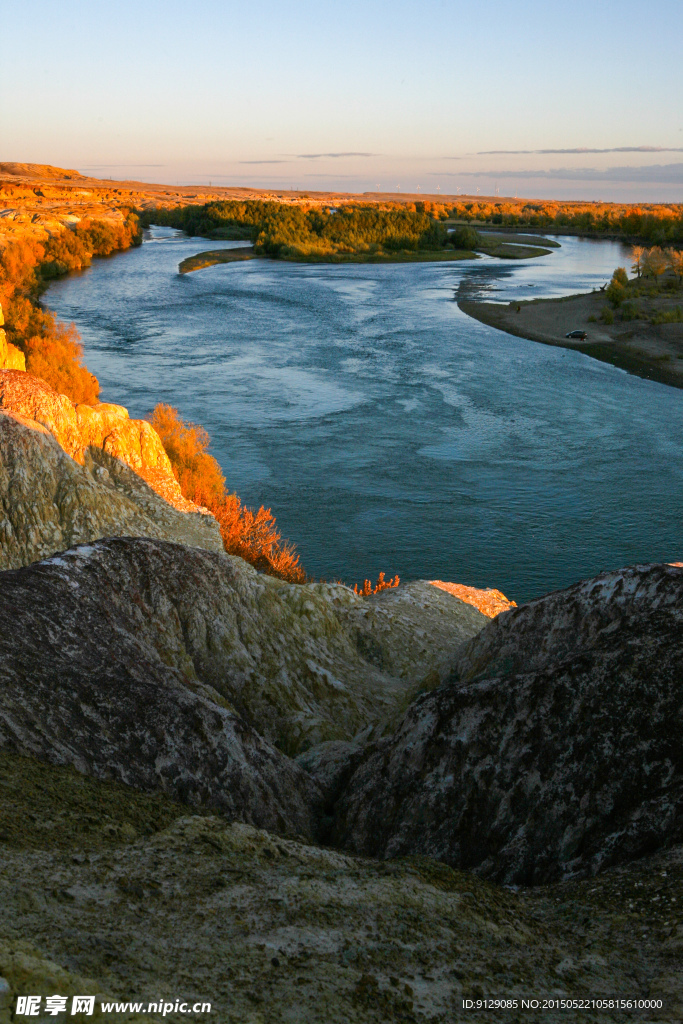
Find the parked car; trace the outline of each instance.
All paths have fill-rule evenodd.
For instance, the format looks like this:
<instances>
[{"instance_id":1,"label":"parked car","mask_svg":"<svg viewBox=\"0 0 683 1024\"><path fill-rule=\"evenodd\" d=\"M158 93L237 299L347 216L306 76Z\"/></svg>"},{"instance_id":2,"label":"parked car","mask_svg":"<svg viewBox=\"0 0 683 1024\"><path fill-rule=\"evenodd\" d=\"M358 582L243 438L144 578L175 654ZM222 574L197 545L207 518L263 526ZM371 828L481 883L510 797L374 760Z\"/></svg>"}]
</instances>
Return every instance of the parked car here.
<instances>
[{"instance_id":1,"label":"parked car","mask_svg":"<svg viewBox=\"0 0 683 1024\"><path fill-rule=\"evenodd\" d=\"M587 337L587 333L582 330L575 330L566 334L566 338L570 339L574 339L585 340Z\"/></svg>"}]
</instances>

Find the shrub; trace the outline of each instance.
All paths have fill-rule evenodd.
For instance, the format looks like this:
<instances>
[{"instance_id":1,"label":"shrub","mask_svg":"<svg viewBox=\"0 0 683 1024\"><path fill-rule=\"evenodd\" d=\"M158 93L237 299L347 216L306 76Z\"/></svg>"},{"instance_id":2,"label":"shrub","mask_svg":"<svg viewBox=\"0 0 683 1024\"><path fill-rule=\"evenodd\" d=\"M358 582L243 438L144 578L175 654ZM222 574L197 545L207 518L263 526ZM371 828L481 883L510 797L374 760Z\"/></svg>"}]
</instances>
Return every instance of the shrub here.
<instances>
[{"instance_id":1,"label":"shrub","mask_svg":"<svg viewBox=\"0 0 683 1024\"><path fill-rule=\"evenodd\" d=\"M612 278L613 282L624 287L628 286L629 280L625 268L619 267L614 272Z\"/></svg>"},{"instance_id":2,"label":"shrub","mask_svg":"<svg viewBox=\"0 0 683 1024\"><path fill-rule=\"evenodd\" d=\"M240 498L234 494L224 494L223 498L209 507L218 521L225 550L231 554L238 555L261 571L292 583L305 583L307 577L293 546L287 541L283 542L271 510L261 506L257 512L242 505Z\"/></svg>"},{"instance_id":3,"label":"shrub","mask_svg":"<svg viewBox=\"0 0 683 1024\"><path fill-rule=\"evenodd\" d=\"M606 324L614 324L614 315L612 311L609 307L604 307L601 313L601 317L602 321Z\"/></svg>"},{"instance_id":4,"label":"shrub","mask_svg":"<svg viewBox=\"0 0 683 1024\"><path fill-rule=\"evenodd\" d=\"M201 426L183 421L176 409L166 404L157 404L149 420L159 435L184 497L208 508L218 521L225 550L231 554L239 555L259 570L292 583L306 583L306 574L292 545L282 539L271 511L262 506L256 511L244 506L238 496L225 491L225 479L217 460L208 453L209 435Z\"/></svg>"},{"instance_id":5,"label":"shrub","mask_svg":"<svg viewBox=\"0 0 683 1024\"><path fill-rule=\"evenodd\" d=\"M613 279L610 283L605 292L605 296L614 308L616 308L621 304L625 297L625 291L624 287Z\"/></svg>"},{"instance_id":6,"label":"shrub","mask_svg":"<svg viewBox=\"0 0 683 1024\"><path fill-rule=\"evenodd\" d=\"M679 306L677 306L672 309L660 312L652 316L652 324L679 323L683 322L683 309Z\"/></svg>"},{"instance_id":7,"label":"shrub","mask_svg":"<svg viewBox=\"0 0 683 1024\"><path fill-rule=\"evenodd\" d=\"M386 582L384 572L380 572L378 578L377 585L373 588L371 580L365 579L363 587L359 590L357 585L354 585L354 593L360 596L369 596L387 589L398 587L400 580L398 575Z\"/></svg>"},{"instance_id":8,"label":"shrub","mask_svg":"<svg viewBox=\"0 0 683 1024\"><path fill-rule=\"evenodd\" d=\"M639 318L639 311L635 303L631 301L626 301L621 307L621 318L625 321L631 321Z\"/></svg>"},{"instance_id":9,"label":"shrub","mask_svg":"<svg viewBox=\"0 0 683 1024\"><path fill-rule=\"evenodd\" d=\"M210 508L225 496L225 479L217 460L208 453L209 435L201 426L181 420L177 409L161 402L155 408L150 418L150 423L157 432L168 455L175 476L185 497L197 504Z\"/></svg>"},{"instance_id":10,"label":"shrub","mask_svg":"<svg viewBox=\"0 0 683 1024\"><path fill-rule=\"evenodd\" d=\"M66 229L41 242L31 239L23 239L5 245L0 251L0 304L4 309L8 339L25 354L27 371L42 378L56 390L70 398L75 403L94 403L98 400L99 383L82 363L83 350L75 326L58 323L52 313L40 307L39 298L49 281L66 273L89 265L92 256L109 255L112 251L141 243L140 226L136 215L122 210L125 215L124 222L82 221L74 231Z\"/></svg>"},{"instance_id":11,"label":"shrub","mask_svg":"<svg viewBox=\"0 0 683 1024\"><path fill-rule=\"evenodd\" d=\"M481 242L480 236L476 230L467 224L466 226L457 227L449 239L457 249L466 250L473 250L479 246Z\"/></svg>"},{"instance_id":12,"label":"shrub","mask_svg":"<svg viewBox=\"0 0 683 1024\"><path fill-rule=\"evenodd\" d=\"M99 383L96 378L81 362L83 351L79 341L79 336L74 324L55 323L54 318L50 315L52 322L50 329L44 333L27 338L24 342L27 372L43 379L56 391L67 396L75 404L94 404L98 401Z\"/></svg>"}]
</instances>

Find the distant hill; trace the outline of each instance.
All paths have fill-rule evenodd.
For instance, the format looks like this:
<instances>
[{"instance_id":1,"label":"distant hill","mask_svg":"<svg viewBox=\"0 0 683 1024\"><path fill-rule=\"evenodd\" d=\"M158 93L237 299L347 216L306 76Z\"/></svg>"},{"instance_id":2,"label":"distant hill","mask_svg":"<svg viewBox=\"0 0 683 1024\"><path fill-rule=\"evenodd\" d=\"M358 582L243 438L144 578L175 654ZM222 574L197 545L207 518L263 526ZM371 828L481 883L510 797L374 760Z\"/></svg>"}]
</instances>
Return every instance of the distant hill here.
<instances>
[{"instance_id":1,"label":"distant hill","mask_svg":"<svg viewBox=\"0 0 683 1024\"><path fill-rule=\"evenodd\" d=\"M49 165L45 165L28 163L0 162L0 174L46 179L61 179L84 178L78 171L71 169L65 169Z\"/></svg>"}]
</instances>

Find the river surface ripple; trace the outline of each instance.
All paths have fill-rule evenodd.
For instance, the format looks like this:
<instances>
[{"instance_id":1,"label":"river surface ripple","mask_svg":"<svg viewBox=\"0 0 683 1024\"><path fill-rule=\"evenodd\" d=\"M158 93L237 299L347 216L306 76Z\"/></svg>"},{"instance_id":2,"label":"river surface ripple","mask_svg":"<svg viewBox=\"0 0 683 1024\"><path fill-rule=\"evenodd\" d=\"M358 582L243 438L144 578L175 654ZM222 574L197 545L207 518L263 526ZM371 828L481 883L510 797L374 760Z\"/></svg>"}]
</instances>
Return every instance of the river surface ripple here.
<instances>
[{"instance_id":1,"label":"river surface ripple","mask_svg":"<svg viewBox=\"0 0 683 1024\"><path fill-rule=\"evenodd\" d=\"M170 229L153 228L141 248L98 261L88 270L53 284L46 302L81 331L88 365L102 383L102 400L125 404L134 417L145 415L159 400L178 406L183 417L205 425L229 485L247 504L271 506L284 536L294 541L309 574L353 583L383 571L405 579L436 578L498 588L519 602L610 568L646 561L682 560L683 456L680 390L633 376L582 355L513 337L469 319L453 300L463 280L494 300L567 294L603 284L628 255L619 244L561 237L562 249L522 265L493 259L455 263L383 265L316 265L255 261L216 266L182 277L177 263L200 250L235 246L187 238Z\"/></svg>"}]
</instances>

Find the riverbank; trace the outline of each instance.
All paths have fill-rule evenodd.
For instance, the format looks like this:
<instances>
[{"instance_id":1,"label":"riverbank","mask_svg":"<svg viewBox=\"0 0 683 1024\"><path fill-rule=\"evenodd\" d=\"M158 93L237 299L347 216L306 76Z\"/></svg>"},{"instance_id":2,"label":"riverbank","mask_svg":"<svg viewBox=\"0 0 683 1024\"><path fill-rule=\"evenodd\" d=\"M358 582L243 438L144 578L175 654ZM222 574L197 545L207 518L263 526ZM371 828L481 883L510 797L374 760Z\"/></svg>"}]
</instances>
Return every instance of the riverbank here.
<instances>
[{"instance_id":1,"label":"riverbank","mask_svg":"<svg viewBox=\"0 0 683 1024\"><path fill-rule=\"evenodd\" d=\"M605 323L600 318L607 305L604 293L600 291L586 294L572 295L558 299L540 299L503 304L470 300L464 292L458 296L458 306L463 312L485 324L514 335L545 344L576 350L639 376L683 389L683 323L654 323L641 319ZM649 314L653 315L675 307L681 300L680 289L646 299ZM584 341L568 339L566 335L573 330L583 330L588 335Z\"/></svg>"}]
</instances>

